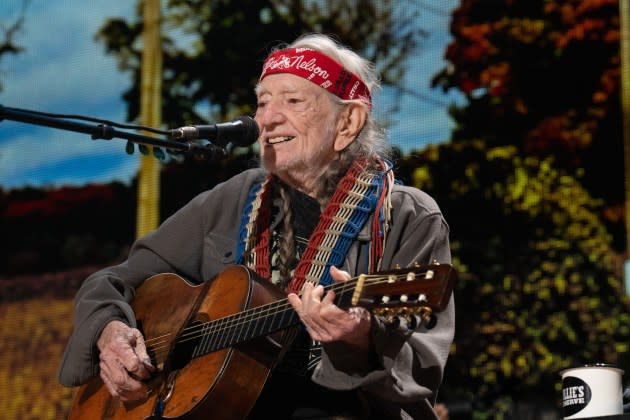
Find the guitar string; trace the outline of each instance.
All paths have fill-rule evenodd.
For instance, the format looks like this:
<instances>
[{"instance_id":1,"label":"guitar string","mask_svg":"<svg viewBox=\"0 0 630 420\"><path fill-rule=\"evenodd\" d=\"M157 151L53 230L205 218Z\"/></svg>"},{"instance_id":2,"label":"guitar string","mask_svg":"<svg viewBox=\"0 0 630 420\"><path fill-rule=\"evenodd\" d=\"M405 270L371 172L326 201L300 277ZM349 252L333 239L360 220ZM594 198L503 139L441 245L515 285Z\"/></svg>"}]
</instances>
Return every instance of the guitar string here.
<instances>
[{"instance_id":1,"label":"guitar string","mask_svg":"<svg viewBox=\"0 0 630 420\"><path fill-rule=\"evenodd\" d=\"M245 324L250 324L260 319L282 313L290 312L293 308L286 298L272 302L218 319L184 328L174 344L178 344L197 339L209 336L212 334L220 338L225 331L230 329L234 329ZM150 349L156 353L163 350L167 353L170 351L171 347L168 342L168 338L173 334L169 333L148 340L145 342L153 344ZM336 284L326 289L337 292L347 288L352 281Z\"/></svg>"},{"instance_id":2,"label":"guitar string","mask_svg":"<svg viewBox=\"0 0 630 420\"><path fill-rule=\"evenodd\" d=\"M212 334L220 340L227 338L228 340L234 337L233 334L227 337L222 335L225 331L234 330L238 327L246 323L250 325L254 321L284 312L286 313L288 309L292 309L290 303L281 304L282 301L275 301L237 314L233 314L223 318L185 328L185 333L178 338L175 344L177 344L196 339L200 337L207 338ZM162 336L147 340L147 342L154 342L150 349L157 356L163 356L169 352L171 347L165 339L171 335L170 333ZM347 282L334 285L330 289L342 289L354 282ZM386 283L390 281L388 276L388 281L370 282L370 285L382 283ZM279 307L273 312L269 312L275 304ZM394 278L399 279L406 276L399 275ZM265 334L259 334L249 338L258 337ZM227 321L238 321L238 323L230 323ZM242 329L234 332L242 333ZM223 348L230 347L223 344ZM365 278L374 277L375 276L369 276Z\"/></svg>"},{"instance_id":3,"label":"guitar string","mask_svg":"<svg viewBox=\"0 0 630 420\"><path fill-rule=\"evenodd\" d=\"M261 314L255 312L264 312L274 308L272 306L278 306L278 313L285 311L287 308L292 307L287 298L272 302L252 308L247 309L247 310L203 323L194 325L183 329L181 337L183 337L190 333L196 333L197 331L205 326L234 318L235 319L243 315L248 315L252 317L251 319L240 320L248 322L259 318L255 318ZM348 283L353 283L349 281L345 283L339 283L330 287L325 291L332 290L338 292L334 289L342 289L346 287ZM146 344L155 340L160 340L168 338L172 333L168 333L161 336L158 336L147 340ZM188 337L189 338L196 338L196 336ZM376 283L372 282L371 285Z\"/></svg>"},{"instance_id":4,"label":"guitar string","mask_svg":"<svg viewBox=\"0 0 630 420\"><path fill-rule=\"evenodd\" d=\"M211 334L220 339L225 331L234 330L245 324L251 325L255 321L286 312L293 308L286 298L281 300L272 302L234 314L229 315L225 317L184 328L181 334L174 344L179 344L200 338L208 337ZM172 334L172 332L146 340L147 349L154 353L155 357L161 357L168 353L172 347L169 343L168 339ZM365 277L371 286L390 282L392 277L380 275L369 275ZM355 287L354 281L349 281L342 283L337 283L326 290L332 290L336 292L341 291L349 286ZM392 279L399 280L406 277L406 275L395 275ZM233 334L227 337L228 339L233 338ZM373 280L380 277L383 280ZM237 331L242 334L242 329Z\"/></svg>"},{"instance_id":5,"label":"guitar string","mask_svg":"<svg viewBox=\"0 0 630 420\"><path fill-rule=\"evenodd\" d=\"M245 314L258 315L253 313L258 311L271 309L274 305L280 305L283 301L285 302L284 307L289 307L288 299L285 298L255 307L235 314L231 314L224 317L209 321L205 323L197 324L183 329L182 332L194 332L206 325L219 322L231 318L235 318L241 314ZM337 291L336 289L342 289L350 281L343 283L339 283L329 287L326 291L330 290ZM161 336L155 337L146 341L147 344L153 340L158 340L169 337L172 333L168 333ZM282 312L283 309L277 312Z\"/></svg>"}]
</instances>

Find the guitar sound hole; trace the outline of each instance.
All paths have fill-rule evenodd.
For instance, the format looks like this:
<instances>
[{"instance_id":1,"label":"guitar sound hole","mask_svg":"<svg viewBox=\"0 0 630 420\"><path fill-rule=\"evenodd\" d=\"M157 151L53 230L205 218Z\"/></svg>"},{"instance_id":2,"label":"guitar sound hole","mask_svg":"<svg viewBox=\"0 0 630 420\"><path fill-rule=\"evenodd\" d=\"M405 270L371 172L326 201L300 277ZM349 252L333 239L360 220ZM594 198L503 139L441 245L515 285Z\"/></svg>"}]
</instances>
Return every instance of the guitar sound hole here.
<instances>
[{"instance_id":1,"label":"guitar sound hole","mask_svg":"<svg viewBox=\"0 0 630 420\"><path fill-rule=\"evenodd\" d=\"M187 365L192 358L196 357L196 351L200 345L201 335L198 333L201 322L194 321L186 327L173 348L170 359L170 365L172 370L176 370L181 369Z\"/></svg>"}]
</instances>

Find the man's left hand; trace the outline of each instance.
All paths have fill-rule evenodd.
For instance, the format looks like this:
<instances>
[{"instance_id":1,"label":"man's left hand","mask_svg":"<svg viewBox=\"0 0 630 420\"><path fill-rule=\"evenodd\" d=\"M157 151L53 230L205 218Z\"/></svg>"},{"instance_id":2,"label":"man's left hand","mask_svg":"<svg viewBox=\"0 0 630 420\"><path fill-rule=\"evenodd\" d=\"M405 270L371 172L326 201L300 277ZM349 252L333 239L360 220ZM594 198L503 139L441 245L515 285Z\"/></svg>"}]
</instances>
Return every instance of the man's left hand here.
<instances>
[{"instance_id":1,"label":"man's left hand","mask_svg":"<svg viewBox=\"0 0 630 420\"><path fill-rule=\"evenodd\" d=\"M371 324L371 315L366 309L359 307L354 307L342 309L334 304L335 295L332 289L325 293L322 285L315 286L308 281L303 288L301 297L294 293L288 295L289 301L298 314L313 340L325 343L337 341L342 341L359 348L369 349L369 335ZM333 266L330 270L332 278L338 282L350 280L351 276L348 272L340 270Z\"/></svg>"}]
</instances>

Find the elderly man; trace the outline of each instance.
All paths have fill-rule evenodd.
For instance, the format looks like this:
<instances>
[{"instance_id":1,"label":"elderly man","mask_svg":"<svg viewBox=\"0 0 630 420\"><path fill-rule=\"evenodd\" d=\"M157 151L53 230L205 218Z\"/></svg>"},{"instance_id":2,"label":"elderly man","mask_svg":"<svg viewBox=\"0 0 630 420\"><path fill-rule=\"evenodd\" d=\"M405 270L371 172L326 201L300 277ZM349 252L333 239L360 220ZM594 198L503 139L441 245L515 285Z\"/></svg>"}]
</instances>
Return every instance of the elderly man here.
<instances>
[{"instance_id":1,"label":"elderly man","mask_svg":"<svg viewBox=\"0 0 630 420\"><path fill-rule=\"evenodd\" d=\"M379 87L371 63L328 37L312 33L272 52L265 61L256 91L258 101L255 119L260 128L259 144L262 168L248 170L198 196L148 235L135 243L126 262L97 272L87 279L76 296L76 323L60 368L60 383L71 387L98 375L110 395L124 402L144 401L152 394L151 380L159 371L139 329L131 304L136 289L153 274L170 272L195 282L213 279L231 265L243 265L287 294L289 302L301 322L255 402L243 411L251 418L437 418L433 408L454 332L454 305L452 296L434 328L392 325L359 306L337 306L335 292L326 287L365 273L373 273L396 266L450 262L448 227L436 203L422 191L394 183L393 169L386 159L389 149L383 132L373 122L371 93Z\"/></svg>"}]
</instances>

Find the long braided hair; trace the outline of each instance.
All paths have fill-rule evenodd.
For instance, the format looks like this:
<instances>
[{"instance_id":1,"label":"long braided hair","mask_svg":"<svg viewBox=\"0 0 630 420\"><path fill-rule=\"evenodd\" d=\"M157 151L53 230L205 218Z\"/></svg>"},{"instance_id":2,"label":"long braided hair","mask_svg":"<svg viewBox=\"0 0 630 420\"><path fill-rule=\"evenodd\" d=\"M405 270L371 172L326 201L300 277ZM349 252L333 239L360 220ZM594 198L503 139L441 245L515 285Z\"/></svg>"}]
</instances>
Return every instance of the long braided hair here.
<instances>
[{"instance_id":1,"label":"long braided hair","mask_svg":"<svg viewBox=\"0 0 630 420\"><path fill-rule=\"evenodd\" d=\"M284 183L278 180L277 184L280 196L282 200L282 208L284 216L283 220L282 231L279 237L279 253L278 257L279 269L279 284L284 290L291 278L291 272L297 263L296 248L293 225L293 216L290 197L287 187Z\"/></svg>"}]
</instances>

